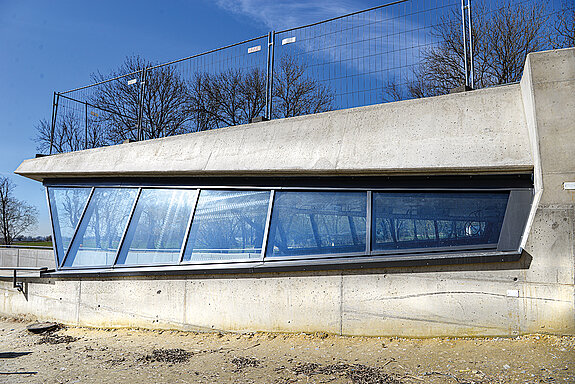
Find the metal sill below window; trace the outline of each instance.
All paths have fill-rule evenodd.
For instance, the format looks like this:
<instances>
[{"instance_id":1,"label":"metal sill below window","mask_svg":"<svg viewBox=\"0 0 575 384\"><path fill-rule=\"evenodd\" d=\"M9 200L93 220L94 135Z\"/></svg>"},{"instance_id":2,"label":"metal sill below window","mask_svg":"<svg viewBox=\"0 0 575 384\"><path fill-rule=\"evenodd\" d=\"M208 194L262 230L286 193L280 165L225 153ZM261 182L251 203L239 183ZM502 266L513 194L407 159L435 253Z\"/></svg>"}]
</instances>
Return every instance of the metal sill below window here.
<instances>
[{"instance_id":1,"label":"metal sill below window","mask_svg":"<svg viewBox=\"0 0 575 384\"><path fill-rule=\"evenodd\" d=\"M214 274L254 273L275 272L308 271L381 268L426 266L437 265L452 265L497 262L514 262L520 260L522 249L514 251L497 251L442 253L425 253L414 255L401 255L350 257L331 258L327 259L268 260L264 263L260 261L229 263L199 264L201 265L186 264L167 266L158 266L90 269L75 270L71 269L42 273L42 277L98 277L159 275Z\"/></svg>"}]
</instances>

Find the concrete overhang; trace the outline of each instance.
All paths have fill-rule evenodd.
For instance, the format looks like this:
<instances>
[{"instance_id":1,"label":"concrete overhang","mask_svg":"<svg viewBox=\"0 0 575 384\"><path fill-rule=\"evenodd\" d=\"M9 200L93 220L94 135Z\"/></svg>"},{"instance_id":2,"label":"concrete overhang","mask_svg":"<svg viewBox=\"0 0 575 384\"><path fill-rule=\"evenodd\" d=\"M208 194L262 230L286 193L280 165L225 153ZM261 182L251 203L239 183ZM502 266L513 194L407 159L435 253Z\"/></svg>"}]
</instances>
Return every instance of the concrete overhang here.
<instances>
[{"instance_id":1,"label":"concrete overhang","mask_svg":"<svg viewBox=\"0 0 575 384\"><path fill-rule=\"evenodd\" d=\"M509 173L531 172L534 167L520 86L517 84L462 93L355 108L226 128L49 156L24 161L15 172L23 176L40 181L52 178L166 176L336 175L443 174Z\"/></svg>"}]
</instances>

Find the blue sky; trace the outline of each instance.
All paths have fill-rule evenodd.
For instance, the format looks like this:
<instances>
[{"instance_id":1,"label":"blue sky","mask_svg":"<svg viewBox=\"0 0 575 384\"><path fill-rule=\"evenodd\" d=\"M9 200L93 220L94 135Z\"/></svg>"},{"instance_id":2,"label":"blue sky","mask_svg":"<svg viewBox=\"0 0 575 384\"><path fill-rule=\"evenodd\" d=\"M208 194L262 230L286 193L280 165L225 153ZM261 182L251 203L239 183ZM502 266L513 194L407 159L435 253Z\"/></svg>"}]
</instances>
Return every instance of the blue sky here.
<instances>
[{"instance_id":1,"label":"blue sky","mask_svg":"<svg viewBox=\"0 0 575 384\"><path fill-rule=\"evenodd\" d=\"M138 55L151 61L161 63L185 57L276 31L307 24L391 2L371 0L215 0L117 1L103 0L96 2L61 0L0 0L0 176L10 176L17 185L17 197L37 207L40 213L40 226L28 234L49 235L50 228L44 189L41 184L13 174L23 160L34 157L37 151L33 139L39 119L50 120L53 91L64 91L90 84L93 73L108 74L121 66L127 56ZM350 23L363 21L364 29L346 28L351 25L344 22L331 27L348 31L338 35L336 43L333 37L325 38L325 47L337 46L338 50L312 51L319 40L306 41L307 29L278 35L279 40L297 35L299 44L277 45L278 49L298 55L311 52L310 61L325 75L323 80L343 95L335 100L337 108L383 102L380 98L383 76L369 70L374 67L390 68L387 76L395 76L395 71L402 71L416 63L421 47L434 42L428 27L437 22L440 12L458 11L459 0L413 0L403 4L409 11L399 11L399 6L387 7L381 11L394 19L381 24L372 23L365 19L367 13L351 19ZM385 51L373 52L371 41L384 41L377 46ZM358 53L358 49L373 53L370 58ZM500 0L484 0L490 4L501 5ZM552 5L571 0L548 0ZM346 45L355 39L364 43ZM346 78L336 85L335 78ZM367 90L362 94L356 89Z\"/></svg>"},{"instance_id":2,"label":"blue sky","mask_svg":"<svg viewBox=\"0 0 575 384\"><path fill-rule=\"evenodd\" d=\"M23 160L34 157L37 151L33 139L36 125L40 119L50 119L53 90L62 91L90 83L90 75L97 71L106 73L118 68L126 56L137 55L159 62L169 61L267 33L271 29L279 30L313 22L381 4L377 1L345 1L341 0L289 1L234 0L108 1L89 2L79 1L0 0L0 176L10 176L17 185L17 197L37 207L40 213L40 226L30 234L49 235L50 229L44 188L40 183L12 174Z\"/></svg>"}]
</instances>

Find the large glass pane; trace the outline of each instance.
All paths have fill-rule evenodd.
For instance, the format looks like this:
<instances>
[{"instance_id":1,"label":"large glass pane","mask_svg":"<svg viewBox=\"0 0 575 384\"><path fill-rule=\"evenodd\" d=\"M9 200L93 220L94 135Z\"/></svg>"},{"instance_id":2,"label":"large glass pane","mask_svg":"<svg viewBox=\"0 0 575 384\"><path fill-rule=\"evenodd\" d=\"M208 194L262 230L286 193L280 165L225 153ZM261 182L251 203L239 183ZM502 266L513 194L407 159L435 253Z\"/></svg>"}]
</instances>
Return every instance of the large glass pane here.
<instances>
[{"instance_id":1,"label":"large glass pane","mask_svg":"<svg viewBox=\"0 0 575 384\"><path fill-rule=\"evenodd\" d=\"M275 196L266 257L364 252L366 248L366 224L367 210L366 206L367 198L366 192L321 192L278 192Z\"/></svg>"},{"instance_id":2,"label":"large glass pane","mask_svg":"<svg viewBox=\"0 0 575 384\"><path fill-rule=\"evenodd\" d=\"M86 212L78 228L78 232L71 246L64 266L70 267L111 265L114 261L120 241L127 224L137 193L137 189L107 188L96 188L92 197L87 207Z\"/></svg>"},{"instance_id":3,"label":"large glass pane","mask_svg":"<svg viewBox=\"0 0 575 384\"><path fill-rule=\"evenodd\" d=\"M184 256L184 261L222 261L244 259L257 259L261 257L261 250L270 195L270 191L244 191L202 190L199 197L189 237Z\"/></svg>"},{"instance_id":4,"label":"large glass pane","mask_svg":"<svg viewBox=\"0 0 575 384\"><path fill-rule=\"evenodd\" d=\"M118 259L118 264L138 264L175 263L179 262L179 258L187 226L197 191L193 190L161 189L143 189L140 195Z\"/></svg>"},{"instance_id":5,"label":"large glass pane","mask_svg":"<svg viewBox=\"0 0 575 384\"><path fill-rule=\"evenodd\" d=\"M51 214L54 232L56 252L59 265L63 259L68 249L74 233L90 194L91 188L76 188L48 187L48 195L50 200Z\"/></svg>"},{"instance_id":6,"label":"large glass pane","mask_svg":"<svg viewBox=\"0 0 575 384\"><path fill-rule=\"evenodd\" d=\"M373 194L372 249L377 250L387 250L480 245L497 245L509 196L509 192L469 193L431 192L426 193L387 192Z\"/></svg>"}]
</instances>

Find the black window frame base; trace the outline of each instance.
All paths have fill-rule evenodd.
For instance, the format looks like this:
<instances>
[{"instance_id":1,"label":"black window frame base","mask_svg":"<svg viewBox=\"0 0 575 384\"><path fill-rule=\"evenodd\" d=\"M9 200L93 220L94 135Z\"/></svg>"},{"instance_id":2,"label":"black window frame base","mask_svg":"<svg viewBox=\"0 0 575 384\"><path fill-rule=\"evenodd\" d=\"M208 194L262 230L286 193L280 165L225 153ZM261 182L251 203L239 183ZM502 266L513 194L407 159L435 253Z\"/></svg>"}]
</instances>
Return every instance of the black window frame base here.
<instances>
[{"instance_id":1,"label":"black window frame base","mask_svg":"<svg viewBox=\"0 0 575 384\"><path fill-rule=\"evenodd\" d=\"M423 253L418 255L402 256L372 256L336 258L324 259L287 260L270 261L265 263L259 262L247 262L208 264L198 265L194 264L182 265L113 268L98 268L69 270L52 270L44 272L40 276L50 278L99 277L147 276L215 275L291 272L354 270L363 270L387 268L401 268L435 266L460 266L468 268L473 265L495 263L516 263L522 258L523 250L502 252L496 251L444 253ZM473 269L483 269L479 267Z\"/></svg>"}]
</instances>

